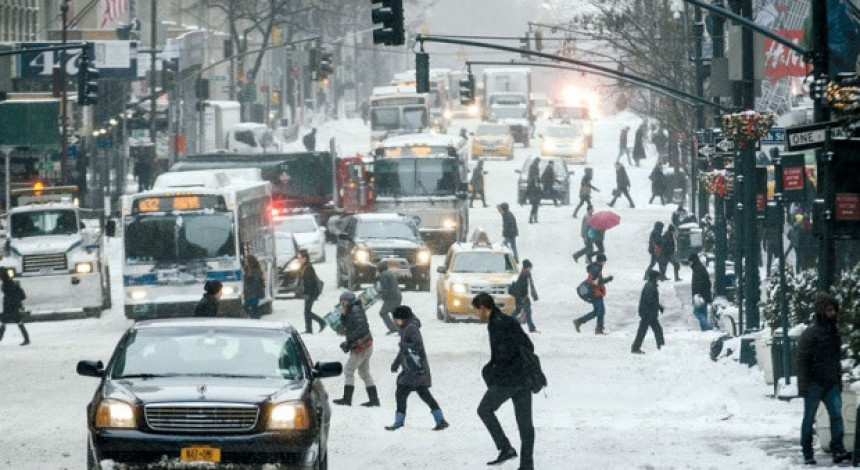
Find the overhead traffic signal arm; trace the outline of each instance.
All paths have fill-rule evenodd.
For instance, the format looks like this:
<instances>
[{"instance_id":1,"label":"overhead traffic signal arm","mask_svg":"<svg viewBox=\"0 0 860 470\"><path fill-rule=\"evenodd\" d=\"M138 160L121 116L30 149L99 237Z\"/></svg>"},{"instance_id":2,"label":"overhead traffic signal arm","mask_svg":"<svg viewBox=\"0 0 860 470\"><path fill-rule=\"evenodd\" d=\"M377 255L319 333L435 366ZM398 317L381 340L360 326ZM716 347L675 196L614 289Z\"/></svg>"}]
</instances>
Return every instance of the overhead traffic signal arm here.
<instances>
[{"instance_id":1,"label":"overhead traffic signal arm","mask_svg":"<svg viewBox=\"0 0 860 470\"><path fill-rule=\"evenodd\" d=\"M370 0L373 7L371 11L371 18L374 25L379 25L380 27L373 30L373 40L374 44L394 45L403 45L405 41L403 0Z\"/></svg>"}]
</instances>

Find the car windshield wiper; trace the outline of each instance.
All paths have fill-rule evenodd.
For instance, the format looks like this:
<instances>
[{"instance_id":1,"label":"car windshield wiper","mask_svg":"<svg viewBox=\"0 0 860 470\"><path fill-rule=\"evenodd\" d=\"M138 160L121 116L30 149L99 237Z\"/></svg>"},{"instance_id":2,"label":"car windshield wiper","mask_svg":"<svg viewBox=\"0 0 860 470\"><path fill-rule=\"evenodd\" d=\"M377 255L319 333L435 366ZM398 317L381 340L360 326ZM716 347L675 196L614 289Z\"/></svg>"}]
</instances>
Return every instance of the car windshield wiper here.
<instances>
[{"instance_id":1,"label":"car windshield wiper","mask_svg":"<svg viewBox=\"0 0 860 470\"><path fill-rule=\"evenodd\" d=\"M272 376L256 374L237 374L215 373L197 373L195 374L187 374L188 376L201 377L208 377L231 378L273 378L277 376Z\"/></svg>"},{"instance_id":2,"label":"car windshield wiper","mask_svg":"<svg viewBox=\"0 0 860 470\"><path fill-rule=\"evenodd\" d=\"M137 374L130 374L118 376L114 376L113 379L122 379L141 378L145 379L154 378L171 377L175 377L183 374L172 373L164 374L142 373Z\"/></svg>"}]
</instances>

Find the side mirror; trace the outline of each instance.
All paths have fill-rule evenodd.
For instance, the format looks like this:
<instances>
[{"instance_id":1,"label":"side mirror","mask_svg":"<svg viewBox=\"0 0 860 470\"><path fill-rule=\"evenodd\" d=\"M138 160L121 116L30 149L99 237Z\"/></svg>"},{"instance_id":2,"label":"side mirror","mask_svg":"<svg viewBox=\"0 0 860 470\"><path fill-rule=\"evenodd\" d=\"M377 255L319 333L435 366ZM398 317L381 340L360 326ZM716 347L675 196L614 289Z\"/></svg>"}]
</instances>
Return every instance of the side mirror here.
<instances>
[{"instance_id":1,"label":"side mirror","mask_svg":"<svg viewBox=\"0 0 860 470\"><path fill-rule=\"evenodd\" d=\"M443 266L438 266L436 270L438 274L443 274L447 272L446 268Z\"/></svg>"},{"instance_id":2,"label":"side mirror","mask_svg":"<svg viewBox=\"0 0 860 470\"><path fill-rule=\"evenodd\" d=\"M314 378L320 378L335 377L341 375L343 368L341 362L318 362L314 364L312 372Z\"/></svg>"},{"instance_id":3,"label":"side mirror","mask_svg":"<svg viewBox=\"0 0 860 470\"><path fill-rule=\"evenodd\" d=\"M116 222L114 219L110 219L106 221L105 228L105 233L107 237L111 237L111 238L115 237L116 233Z\"/></svg>"},{"instance_id":4,"label":"side mirror","mask_svg":"<svg viewBox=\"0 0 860 470\"><path fill-rule=\"evenodd\" d=\"M520 169L516 169L514 170L516 174L517 173L521 174L522 172L522 170Z\"/></svg>"},{"instance_id":5,"label":"side mirror","mask_svg":"<svg viewBox=\"0 0 860 470\"><path fill-rule=\"evenodd\" d=\"M338 236L338 240L345 241L349 241L350 238L348 234L346 233L339 233Z\"/></svg>"},{"instance_id":6,"label":"side mirror","mask_svg":"<svg viewBox=\"0 0 860 470\"><path fill-rule=\"evenodd\" d=\"M76 369L77 373L82 376L99 377L104 377L104 366L102 361L91 361L83 360L78 362Z\"/></svg>"}]
</instances>

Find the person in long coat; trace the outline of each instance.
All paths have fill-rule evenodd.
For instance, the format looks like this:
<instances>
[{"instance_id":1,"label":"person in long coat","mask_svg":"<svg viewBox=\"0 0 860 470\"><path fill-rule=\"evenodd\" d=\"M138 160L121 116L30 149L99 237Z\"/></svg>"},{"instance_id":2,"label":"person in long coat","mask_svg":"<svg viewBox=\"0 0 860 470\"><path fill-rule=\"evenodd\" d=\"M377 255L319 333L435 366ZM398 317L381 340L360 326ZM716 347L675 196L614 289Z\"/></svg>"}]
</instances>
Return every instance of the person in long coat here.
<instances>
[{"instance_id":1,"label":"person in long coat","mask_svg":"<svg viewBox=\"0 0 860 470\"><path fill-rule=\"evenodd\" d=\"M654 226L649 236L648 245L648 252L650 256L650 261L648 267L646 268L645 275L643 280L647 281L649 273L655 265L658 265L662 250L662 235L664 223L659 221L654 223Z\"/></svg>"},{"instance_id":2,"label":"person in long coat","mask_svg":"<svg viewBox=\"0 0 860 470\"><path fill-rule=\"evenodd\" d=\"M676 249L677 245L676 240L676 233L674 225L669 225L663 235L661 245L661 253L658 259L661 276L661 280L667 280L666 275L666 271L668 264L672 264L674 271L674 280L678 281L682 280L679 276L680 265L676 258Z\"/></svg>"},{"instance_id":3,"label":"person in long coat","mask_svg":"<svg viewBox=\"0 0 860 470\"><path fill-rule=\"evenodd\" d=\"M486 201L485 190L484 169L483 171L484 164L484 160L479 160L475 168L474 169L470 179L471 191L469 207L473 207L473 203L477 195L479 195L484 208L488 207Z\"/></svg>"},{"instance_id":4,"label":"person in long coat","mask_svg":"<svg viewBox=\"0 0 860 470\"><path fill-rule=\"evenodd\" d=\"M388 262L384 260L378 263L377 267L380 297L383 301L380 309L379 314L387 329L389 334L394 334L398 333L398 328L396 324L389 316L401 305L402 300L402 296L399 285L399 280L397 274L388 268Z\"/></svg>"},{"instance_id":5,"label":"person in long coat","mask_svg":"<svg viewBox=\"0 0 860 470\"><path fill-rule=\"evenodd\" d=\"M527 179L526 198L531 206L531 209L529 217L529 223L538 223L538 208L539 208L542 196L541 181L539 165L540 158L536 157L530 166Z\"/></svg>"},{"instance_id":6,"label":"person in long coat","mask_svg":"<svg viewBox=\"0 0 860 470\"><path fill-rule=\"evenodd\" d=\"M414 391L429 407L436 423L435 431L443 430L449 426L440 407L429 390L432 385L431 375L421 332L421 322L408 306L401 305L396 308L393 313L394 320L400 328L400 339L398 353L391 365L391 372L395 373L399 370L395 395L397 409L395 415L395 422L390 426L384 428L391 431L404 427L408 396Z\"/></svg>"},{"instance_id":7,"label":"person in long coat","mask_svg":"<svg viewBox=\"0 0 860 470\"><path fill-rule=\"evenodd\" d=\"M319 333L325 329L327 324L319 315L315 314L312 310L313 305L321 293L319 288L320 284L318 277L313 266L310 261L308 252L305 248L299 251L299 259L301 264L300 273L297 281L299 288L296 296L304 300L303 308L303 312L305 327L304 334L312 334L312 322L315 321L319 324Z\"/></svg>"},{"instance_id":8,"label":"person in long coat","mask_svg":"<svg viewBox=\"0 0 860 470\"><path fill-rule=\"evenodd\" d=\"M543 191L543 196L550 198L555 206L559 206L558 195L554 187L556 180L556 176L553 161L549 161L541 176L541 183Z\"/></svg>"},{"instance_id":9,"label":"person in long coat","mask_svg":"<svg viewBox=\"0 0 860 470\"><path fill-rule=\"evenodd\" d=\"M712 303L712 286L709 274L706 268L702 263L698 254L694 253L690 255L688 260L691 264L692 276L691 287L693 302L693 313L699 322L701 330L704 331L712 329L708 319L708 305Z\"/></svg>"},{"instance_id":10,"label":"person in long coat","mask_svg":"<svg viewBox=\"0 0 860 470\"><path fill-rule=\"evenodd\" d=\"M260 310L260 302L265 296L265 281L263 272L259 262L255 256L249 254L245 257L244 264L243 303L246 314L251 318L259 318L263 314Z\"/></svg>"},{"instance_id":11,"label":"person in long coat","mask_svg":"<svg viewBox=\"0 0 860 470\"><path fill-rule=\"evenodd\" d=\"M592 190L599 192L601 191L591 184L593 177L593 169L590 167L585 167L584 174L581 180L579 195L579 203L573 213L573 218L577 218L578 210L584 205L593 205L590 198Z\"/></svg>"},{"instance_id":12,"label":"person in long coat","mask_svg":"<svg viewBox=\"0 0 860 470\"><path fill-rule=\"evenodd\" d=\"M635 354L644 354L641 350L641 345L649 327L653 331L658 350L665 344L662 327L659 322L659 313L663 312L664 308L660 303L659 297L658 282L660 278L660 272L652 270L648 274L648 280L642 290L638 307L638 312L640 319L638 330L631 348L631 352Z\"/></svg>"},{"instance_id":13,"label":"person in long coat","mask_svg":"<svg viewBox=\"0 0 860 470\"><path fill-rule=\"evenodd\" d=\"M659 197L662 205L665 205L664 195L666 188L666 178L663 172L662 165L658 162L649 176L652 183L651 188L652 194L648 204L652 204L655 198Z\"/></svg>"},{"instance_id":14,"label":"person in long coat","mask_svg":"<svg viewBox=\"0 0 860 470\"><path fill-rule=\"evenodd\" d=\"M631 208L635 208L635 205L630 195L629 191L631 186L629 177L624 166L620 162L616 162L615 166L616 174L616 188L614 192L612 201L608 205L613 208L616 200L623 195L627 198Z\"/></svg>"},{"instance_id":15,"label":"person in long coat","mask_svg":"<svg viewBox=\"0 0 860 470\"><path fill-rule=\"evenodd\" d=\"M504 202L496 206L501 215L503 225L502 236L503 240L502 245L508 247L512 250L515 260L519 260L518 255L516 240L518 236L518 229L515 217L511 212L508 203Z\"/></svg>"},{"instance_id":16,"label":"person in long coat","mask_svg":"<svg viewBox=\"0 0 860 470\"><path fill-rule=\"evenodd\" d=\"M644 141L647 123L643 122L636 130L634 135L633 158L637 167L640 166L640 160L645 159L646 157L645 149L644 145Z\"/></svg>"},{"instance_id":17,"label":"person in long coat","mask_svg":"<svg viewBox=\"0 0 860 470\"><path fill-rule=\"evenodd\" d=\"M23 306L22 302L26 299L26 295L20 285L9 276L8 272L5 268L0 270L0 281L2 281L3 303L3 310L0 316L0 339L1 341L5 333L7 323L17 323L20 332L23 338L23 342L19 345L25 346L30 344L29 335L27 330L24 325L24 316L22 312Z\"/></svg>"}]
</instances>

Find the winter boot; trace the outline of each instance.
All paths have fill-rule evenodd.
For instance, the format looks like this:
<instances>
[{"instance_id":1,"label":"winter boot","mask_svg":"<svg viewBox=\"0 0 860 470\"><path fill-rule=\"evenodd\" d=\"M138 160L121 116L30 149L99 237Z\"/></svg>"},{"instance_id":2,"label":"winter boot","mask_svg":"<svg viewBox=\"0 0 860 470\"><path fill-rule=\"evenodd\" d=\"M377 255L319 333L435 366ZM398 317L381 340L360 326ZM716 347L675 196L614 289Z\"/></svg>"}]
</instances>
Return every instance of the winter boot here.
<instances>
[{"instance_id":1,"label":"winter boot","mask_svg":"<svg viewBox=\"0 0 860 470\"><path fill-rule=\"evenodd\" d=\"M378 397L377 390L376 386L371 386L366 388L367 393L369 398L369 401L362 403L361 406L370 407L380 406L379 398Z\"/></svg>"},{"instance_id":2,"label":"winter boot","mask_svg":"<svg viewBox=\"0 0 860 470\"><path fill-rule=\"evenodd\" d=\"M385 430L393 431L400 428L404 426L405 420L405 413L397 412L395 414L395 422L389 426L385 426Z\"/></svg>"},{"instance_id":3,"label":"winter boot","mask_svg":"<svg viewBox=\"0 0 860 470\"><path fill-rule=\"evenodd\" d=\"M847 452L844 448L840 449L836 449L832 451L832 460L834 464L838 464L844 461L850 460L852 456L851 452Z\"/></svg>"},{"instance_id":4,"label":"winter boot","mask_svg":"<svg viewBox=\"0 0 860 470\"><path fill-rule=\"evenodd\" d=\"M24 346L31 344L30 343L29 336L27 331L23 323L19 323L18 326L22 335L24 339L24 341L19 345Z\"/></svg>"},{"instance_id":5,"label":"winter boot","mask_svg":"<svg viewBox=\"0 0 860 470\"><path fill-rule=\"evenodd\" d=\"M443 430L448 427L449 427L449 423L444 419L443 413L441 409L432 410L432 414L436 422L436 426L432 430L437 431Z\"/></svg>"},{"instance_id":6,"label":"winter boot","mask_svg":"<svg viewBox=\"0 0 860 470\"><path fill-rule=\"evenodd\" d=\"M2 339L5 333L6 327L6 325L4 324L0 324L0 341L2 341Z\"/></svg>"},{"instance_id":7,"label":"winter boot","mask_svg":"<svg viewBox=\"0 0 860 470\"><path fill-rule=\"evenodd\" d=\"M603 328L599 327L595 329L595 335L604 335L606 334Z\"/></svg>"},{"instance_id":8,"label":"winter boot","mask_svg":"<svg viewBox=\"0 0 860 470\"><path fill-rule=\"evenodd\" d=\"M333 400L333 403L340 405L351 406L352 399L355 388L353 385L344 385L344 393L342 398Z\"/></svg>"},{"instance_id":9,"label":"winter boot","mask_svg":"<svg viewBox=\"0 0 860 470\"><path fill-rule=\"evenodd\" d=\"M573 322L573 324L575 328L578 333L580 332L581 323L583 323L578 319L574 319Z\"/></svg>"}]
</instances>

